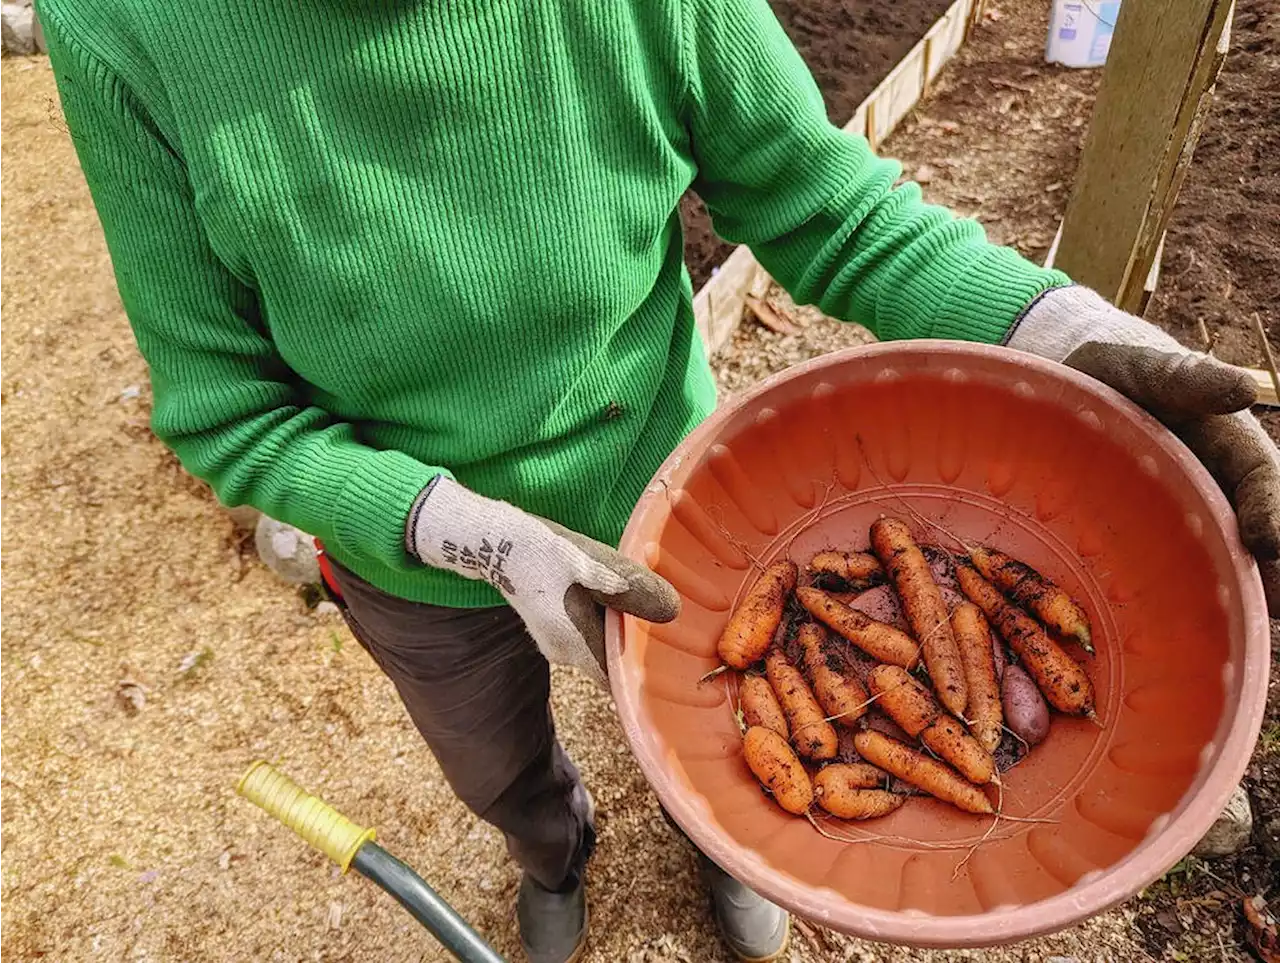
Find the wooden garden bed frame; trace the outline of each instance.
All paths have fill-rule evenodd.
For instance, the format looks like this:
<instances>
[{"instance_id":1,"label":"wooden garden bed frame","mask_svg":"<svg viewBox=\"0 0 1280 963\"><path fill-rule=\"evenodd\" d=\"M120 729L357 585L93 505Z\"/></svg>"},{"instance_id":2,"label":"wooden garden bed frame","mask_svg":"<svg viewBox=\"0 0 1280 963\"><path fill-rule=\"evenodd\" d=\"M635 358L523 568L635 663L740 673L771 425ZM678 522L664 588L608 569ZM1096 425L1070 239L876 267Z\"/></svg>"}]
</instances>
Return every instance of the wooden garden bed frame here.
<instances>
[{"instance_id":1,"label":"wooden garden bed frame","mask_svg":"<svg viewBox=\"0 0 1280 963\"><path fill-rule=\"evenodd\" d=\"M965 42L982 11L984 0L956 0L856 109L843 130L865 136L873 150L877 149L924 95L943 67ZM771 280L745 245L740 245L727 257L714 276L695 294L694 305L696 321L709 355L720 349L730 338L742 319L748 298L762 296Z\"/></svg>"}]
</instances>

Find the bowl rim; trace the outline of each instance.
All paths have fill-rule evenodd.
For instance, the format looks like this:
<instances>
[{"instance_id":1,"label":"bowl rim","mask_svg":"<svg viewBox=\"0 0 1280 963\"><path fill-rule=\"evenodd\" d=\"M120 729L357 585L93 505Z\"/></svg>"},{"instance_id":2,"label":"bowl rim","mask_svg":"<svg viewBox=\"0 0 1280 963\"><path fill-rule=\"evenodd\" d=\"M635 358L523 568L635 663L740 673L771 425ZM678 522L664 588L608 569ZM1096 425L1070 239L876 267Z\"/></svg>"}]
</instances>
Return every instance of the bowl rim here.
<instances>
[{"instance_id":1,"label":"bowl rim","mask_svg":"<svg viewBox=\"0 0 1280 963\"><path fill-rule=\"evenodd\" d=\"M611 691L630 747L645 778L671 817L702 852L732 876L787 910L824 925L870 940L928 948L954 948L1002 945L1059 931L1110 909L1162 876L1190 851L1216 820L1246 771L1265 711L1270 651L1264 595L1256 564L1241 542L1233 509L1208 470L1164 425L1120 393L1074 368L1006 347L938 339L921 339L899 342L880 342L827 353L782 370L717 408L677 446L658 469L630 517L619 546L623 554L644 564L640 533L651 496L692 452L702 451L733 416L786 382L856 360L944 354L959 362L994 359L1008 366L1010 374L1031 370L1082 389L1113 415L1133 422L1177 464L1204 498L1213 528L1225 542L1240 591L1245 639L1240 699L1234 703L1234 716L1210 766L1198 774L1191 798L1179 801L1181 811L1157 831L1151 831L1122 859L1086 883L1032 904L961 916L935 916L878 909L830 899L835 890L805 884L764 866L751 849L734 841L718 824L701 818L667 772L666 749L645 725L646 714L634 676L623 665L622 638L625 619L613 609L606 613L606 651Z\"/></svg>"}]
</instances>

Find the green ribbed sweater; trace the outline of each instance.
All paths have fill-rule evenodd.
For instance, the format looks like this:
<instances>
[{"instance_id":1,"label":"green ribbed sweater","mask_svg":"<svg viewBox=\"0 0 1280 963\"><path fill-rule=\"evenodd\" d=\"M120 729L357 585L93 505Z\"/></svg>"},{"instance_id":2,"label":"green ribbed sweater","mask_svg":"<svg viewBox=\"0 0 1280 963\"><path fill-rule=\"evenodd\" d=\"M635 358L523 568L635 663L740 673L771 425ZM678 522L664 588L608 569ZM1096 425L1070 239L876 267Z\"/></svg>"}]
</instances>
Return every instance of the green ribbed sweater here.
<instances>
[{"instance_id":1,"label":"green ribbed sweater","mask_svg":"<svg viewBox=\"0 0 1280 963\"><path fill-rule=\"evenodd\" d=\"M940 337L997 342L1037 293L1067 280L986 241L978 225L922 203L917 186L892 187L901 170L828 122L819 90L763 0L309 0L231 4L201 0L39 0L63 108L108 242L120 293L154 387L153 431L228 505L246 503L320 537L338 560L388 593L457 607L497 603L489 586L423 567L405 555L403 529L412 501L435 474L448 471L464 484L614 544L643 488L664 458L715 405L713 380L696 334L677 207L690 186L703 197L721 236L747 245L794 297L890 338Z\"/></svg>"}]
</instances>

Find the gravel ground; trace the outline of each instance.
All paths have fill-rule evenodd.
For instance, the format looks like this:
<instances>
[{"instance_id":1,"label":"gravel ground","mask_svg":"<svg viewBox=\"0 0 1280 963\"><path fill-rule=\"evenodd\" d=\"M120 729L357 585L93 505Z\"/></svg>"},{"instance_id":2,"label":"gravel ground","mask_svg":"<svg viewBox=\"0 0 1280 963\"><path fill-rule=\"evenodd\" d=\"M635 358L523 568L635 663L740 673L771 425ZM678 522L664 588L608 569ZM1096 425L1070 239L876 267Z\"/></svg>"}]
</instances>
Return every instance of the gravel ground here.
<instances>
[{"instance_id":1,"label":"gravel ground","mask_svg":"<svg viewBox=\"0 0 1280 963\"><path fill-rule=\"evenodd\" d=\"M232 784L254 758L268 758L353 817L377 825L380 841L415 867L505 954L518 957L512 903L518 879L497 835L456 804L390 688L334 616L316 612L259 566L205 487L190 480L147 430L148 382L117 299L105 247L58 111L46 61L6 59L3 63L3 470L4 586L9 600L2 652L3 954L4 960L341 960L436 961L446 957L387 897L359 879L347 879L232 793ZM588 961L724 961L696 876L692 854L672 837L631 757L609 701L566 671L556 676L554 704L564 741L582 769L599 805L601 846L589 873L594 930ZM1056 954L1084 962L1153 960L1132 925L1137 909L1130 905L1056 937L997 951L929 953L875 946L809 928L793 941L792 961L1039 963ZM776 366L832 347L816 327L790 339L748 326L716 365L726 392L740 388ZM1007 20L988 25L993 44L1009 29ZM856 341L866 333L846 326L840 335ZM1245 959L1228 945L1222 960Z\"/></svg>"}]
</instances>

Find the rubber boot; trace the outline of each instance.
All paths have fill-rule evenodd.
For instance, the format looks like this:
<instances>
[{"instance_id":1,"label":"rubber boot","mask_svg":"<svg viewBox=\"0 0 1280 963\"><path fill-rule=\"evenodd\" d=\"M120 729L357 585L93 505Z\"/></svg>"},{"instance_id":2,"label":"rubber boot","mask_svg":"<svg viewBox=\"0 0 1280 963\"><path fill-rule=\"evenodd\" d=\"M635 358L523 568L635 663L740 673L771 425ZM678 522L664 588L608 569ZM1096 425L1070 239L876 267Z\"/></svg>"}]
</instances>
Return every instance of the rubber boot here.
<instances>
[{"instance_id":1,"label":"rubber boot","mask_svg":"<svg viewBox=\"0 0 1280 963\"><path fill-rule=\"evenodd\" d=\"M714 917L722 937L732 952L744 963L766 963L782 956L787 948L790 932L790 915L728 875L704 855L700 855L699 861L702 875L711 892Z\"/></svg>"},{"instance_id":2,"label":"rubber boot","mask_svg":"<svg viewBox=\"0 0 1280 963\"><path fill-rule=\"evenodd\" d=\"M517 917L522 947L530 963L573 963L581 958L585 950L588 931L588 917L584 868L577 873L577 880L568 888L559 892L545 889L527 874L523 876L517 899ZM594 847L594 828L595 806L592 795L580 784L576 790L585 796L587 811L587 838L584 843L588 859Z\"/></svg>"}]
</instances>

